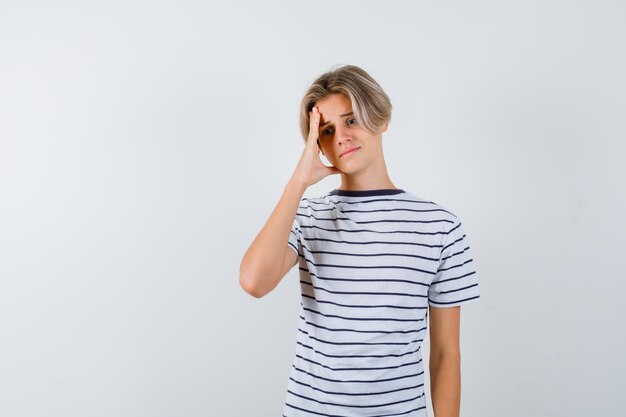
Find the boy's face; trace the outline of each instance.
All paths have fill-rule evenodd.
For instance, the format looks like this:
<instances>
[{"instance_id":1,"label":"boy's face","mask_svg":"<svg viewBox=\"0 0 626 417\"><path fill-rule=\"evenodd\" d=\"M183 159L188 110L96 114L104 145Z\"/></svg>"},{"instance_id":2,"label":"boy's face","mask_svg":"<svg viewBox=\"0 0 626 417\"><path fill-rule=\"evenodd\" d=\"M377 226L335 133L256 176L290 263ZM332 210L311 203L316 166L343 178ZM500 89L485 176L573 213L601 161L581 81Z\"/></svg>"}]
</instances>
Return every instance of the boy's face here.
<instances>
[{"instance_id":1,"label":"boy's face","mask_svg":"<svg viewBox=\"0 0 626 417\"><path fill-rule=\"evenodd\" d=\"M382 155L382 133L373 135L358 124L352 110L350 99L343 94L332 94L320 100L315 104L320 113L319 134L319 146L322 152L331 164L345 174L352 174L362 170L368 166ZM387 130L386 124L382 132ZM353 148L357 149L349 152Z\"/></svg>"}]
</instances>

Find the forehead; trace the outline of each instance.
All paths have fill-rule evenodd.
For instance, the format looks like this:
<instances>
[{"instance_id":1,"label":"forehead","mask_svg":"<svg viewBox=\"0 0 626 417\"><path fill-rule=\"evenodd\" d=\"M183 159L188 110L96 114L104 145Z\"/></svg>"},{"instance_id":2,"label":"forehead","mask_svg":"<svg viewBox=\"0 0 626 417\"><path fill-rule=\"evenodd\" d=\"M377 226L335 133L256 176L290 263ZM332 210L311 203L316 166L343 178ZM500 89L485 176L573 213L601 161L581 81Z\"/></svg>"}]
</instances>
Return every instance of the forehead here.
<instances>
[{"instance_id":1,"label":"forehead","mask_svg":"<svg viewBox=\"0 0 626 417\"><path fill-rule=\"evenodd\" d=\"M352 112L352 107L350 99L346 96L342 94L332 94L320 100L316 104L320 112L320 125L338 118L347 113Z\"/></svg>"}]
</instances>

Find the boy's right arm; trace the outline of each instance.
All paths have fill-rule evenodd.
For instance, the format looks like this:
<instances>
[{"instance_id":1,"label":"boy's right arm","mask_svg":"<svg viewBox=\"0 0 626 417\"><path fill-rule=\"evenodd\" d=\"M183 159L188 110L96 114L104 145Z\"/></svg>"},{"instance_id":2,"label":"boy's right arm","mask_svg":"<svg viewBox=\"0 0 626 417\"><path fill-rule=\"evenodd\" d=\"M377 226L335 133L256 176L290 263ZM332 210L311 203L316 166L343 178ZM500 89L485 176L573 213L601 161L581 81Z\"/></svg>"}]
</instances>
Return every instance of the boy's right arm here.
<instances>
[{"instance_id":1,"label":"boy's right arm","mask_svg":"<svg viewBox=\"0 0 626 417\"><path fill-rule=\"evenodd\" d=\"M297 210L307 185L299 181L291 180L287 184L279 202L266 223L245 253L240 266L240 275L239 279L240 285L246 292L255 297L260 298L274 289L290 269L294 266L297 255L287 244Z\"/></svg>"},{"instance_id":2,"label":"boy's right arm","mask_svg":"<svg viewBox=\"0 0 626 417\"><path fill-rule=\"evenodd\" d=\"M335 166L327 166L323 164L319 157L320 150L317 142L320 116L318 109L314 106L313 111L309 112L309 133L303 154L275 209L264 226L246 252L241 262L239 281L241 287L252 296L259 298L265 295L274 289L285 275L295 264L297 257L296 253L288 246L289 236L299 205L305 191L308 187L329 175L341 173Z\"/></svg>"}]
</instances>

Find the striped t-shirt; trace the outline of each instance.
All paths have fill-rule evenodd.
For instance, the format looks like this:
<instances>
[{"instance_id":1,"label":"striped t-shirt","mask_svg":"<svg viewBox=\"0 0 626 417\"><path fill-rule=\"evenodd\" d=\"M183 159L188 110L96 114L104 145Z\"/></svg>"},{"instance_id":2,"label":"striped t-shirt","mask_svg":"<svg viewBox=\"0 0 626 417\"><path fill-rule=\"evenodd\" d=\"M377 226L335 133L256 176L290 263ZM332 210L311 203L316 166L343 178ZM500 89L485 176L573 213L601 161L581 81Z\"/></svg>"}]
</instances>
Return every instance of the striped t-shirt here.
<instances>
[{"instance_id":1,"label":"striped t-shirt","mask_svg":"<svg viewBox=\"0 0 626 417\"><path fill-rule=\"evenodd\" d=\"M310 416L427 416L421 344L427 333L428 306L450 307L477 301L479 297L479 288L467 236L458 217L440 205L400 189L384 189L353 191L335 189L322 197L301 199L288 244L298 255L301 301L295 356L289 377L283 417Z\"/></svg>"}]
</instances>

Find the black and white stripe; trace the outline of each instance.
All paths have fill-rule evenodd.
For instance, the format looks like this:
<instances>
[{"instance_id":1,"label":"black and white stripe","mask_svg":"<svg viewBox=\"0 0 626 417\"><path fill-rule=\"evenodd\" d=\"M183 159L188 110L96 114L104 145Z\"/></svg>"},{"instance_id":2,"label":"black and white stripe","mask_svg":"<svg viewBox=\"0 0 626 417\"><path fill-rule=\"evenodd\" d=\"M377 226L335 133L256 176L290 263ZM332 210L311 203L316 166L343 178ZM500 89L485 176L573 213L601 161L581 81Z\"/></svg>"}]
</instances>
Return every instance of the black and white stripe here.
<instances>
[{"instance_id":1,"label":"black and white stripe","mask_svg":"<svg viewBox=\"0 0 626 417\"><path fill-rule=\"evenodd\" d=\"M476 301L480 298L477 278L468 240L459 218L444 207L400 189L385 189L362 191L346 191L336 189L319 198L302 198L287 244L297 253L302 298L294 361L289 380L283 415L287 417L308 416L426 416L426 401L424 393L424 368L421 355L421 343L426 335L428 307L452 307Z\"/></svg>"}]
</instances>

